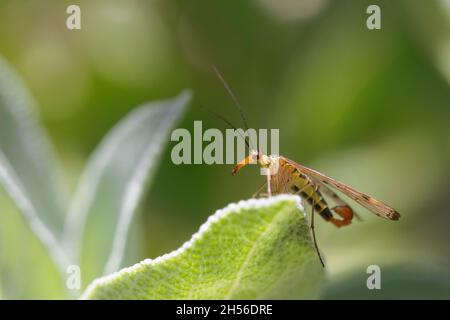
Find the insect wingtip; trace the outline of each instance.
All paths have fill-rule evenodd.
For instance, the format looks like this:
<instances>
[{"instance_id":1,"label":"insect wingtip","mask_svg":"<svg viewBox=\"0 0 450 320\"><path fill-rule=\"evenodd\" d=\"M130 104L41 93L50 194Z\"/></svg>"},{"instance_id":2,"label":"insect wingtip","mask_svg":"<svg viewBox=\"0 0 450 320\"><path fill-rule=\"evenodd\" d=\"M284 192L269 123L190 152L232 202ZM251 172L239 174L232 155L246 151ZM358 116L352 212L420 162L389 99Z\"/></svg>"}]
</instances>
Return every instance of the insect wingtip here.
<instances>
[{"instance_id":1,"label":"insect wingtip","mask_svg":"<svg viewBox=\"0 0 450 320\"><path fill-rule=\"evenodd\" d=\"M400 216L400 213L396 211L394 211L391 217L391 221L392 220L396 221L399 220Z\"/></svg>"}]
</instances>

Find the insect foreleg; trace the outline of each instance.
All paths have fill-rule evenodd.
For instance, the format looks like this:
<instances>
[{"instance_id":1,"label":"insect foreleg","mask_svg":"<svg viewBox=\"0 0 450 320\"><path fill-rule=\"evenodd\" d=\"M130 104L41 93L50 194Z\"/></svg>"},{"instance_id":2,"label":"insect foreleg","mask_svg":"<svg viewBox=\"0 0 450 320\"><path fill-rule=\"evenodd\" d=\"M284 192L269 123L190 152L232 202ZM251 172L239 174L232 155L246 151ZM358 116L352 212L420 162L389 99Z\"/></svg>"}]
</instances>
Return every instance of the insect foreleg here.
<instances>
[{"instance_id":1,"label":"insect foreleg","mask_svg":"<svg viewBox=\"0 0 450 320\"><path fill-rule=\"evenodd\" d=\"M261 194L262 189L263 190L267 183L267 181L265 181L252 196L254 198Z\"/></svg>"},{"instance_id":2,"label":"insect foreleg","mask_svg":"<svg viewBox=\"0 0 450 320\"><path fill-rule=\"evenodd\" d=\"M267 193L270 198L272 194L271 193L271 173L269 169L266 169L267 183L266 181L267 185Z\"/></svg>"}]
</instances>

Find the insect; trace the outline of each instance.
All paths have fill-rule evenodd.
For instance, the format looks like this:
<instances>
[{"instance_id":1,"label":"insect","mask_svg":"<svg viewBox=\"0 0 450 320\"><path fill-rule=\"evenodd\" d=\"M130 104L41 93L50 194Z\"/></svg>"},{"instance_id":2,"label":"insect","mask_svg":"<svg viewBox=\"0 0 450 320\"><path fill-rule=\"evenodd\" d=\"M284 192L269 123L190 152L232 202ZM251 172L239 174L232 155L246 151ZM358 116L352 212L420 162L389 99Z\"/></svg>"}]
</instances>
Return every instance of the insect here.
<instances>
[{"instance_id":1,"label":"insect","mask_svg":"<svg viewBox=\"0 0 450 320\"><path fill-rule=\"evenodd\" d=\"M315 170L299 164L292 160L280 155L267 155L255 149L248 156L238 163L233 168L232 175L236 175L242 168L252 163L256 163L266 170L266 181L255 194L254 196L260 195L263 188L266 187L266 195L281 194L286 193L298 195L311 206L311 219L310 228L312 232L314 244L322 266L324 265L317 243L314 228L314 217L316 212L326 221L331 223L338 228L351 224L353 217L362 220L351 207L337 194L333 190L337 190L378 216L390 220L398 220L401 216L395 209L380 201L345 184ZM246 129L248 129L247 123L242 108L231 89L218 70L213 66L214 71L228 92L239 111L242 120ZM331 199L336 205L330 208L324 195ZM221 119L234 128L226 119L220 117ZM249 142L244 138L249 148Z\"/></svg>"}]
</instances>

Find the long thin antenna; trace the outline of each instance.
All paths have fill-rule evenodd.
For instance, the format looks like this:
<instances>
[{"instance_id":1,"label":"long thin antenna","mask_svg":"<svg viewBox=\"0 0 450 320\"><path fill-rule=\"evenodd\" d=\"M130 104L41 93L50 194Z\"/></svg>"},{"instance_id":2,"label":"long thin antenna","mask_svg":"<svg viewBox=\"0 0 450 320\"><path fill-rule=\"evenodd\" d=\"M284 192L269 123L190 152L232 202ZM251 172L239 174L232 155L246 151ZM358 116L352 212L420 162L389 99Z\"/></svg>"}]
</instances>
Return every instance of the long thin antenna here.
<instances>
[{"instance_id":1,"label":"long thin antenna","mask_svg":"<svg viewBox=\"0 0 450 320\"><path fill-rule=\"evenodd\" d=\"M248 125L241 105L237 99L235 95L228 84L223 77L215 65L212 65L212 68L223 85L232 99L235 105L239 112L241 118L243 122L246 131L247 129L248 131Z\"/></svg>"},{"instance_id":2,"label":"long thin antenna","mask_svg":"<svg viewBox=\"0 0 450 320\"><path fill-rule=\"evenodd\" d=\"M238 132L241 137L245 142L247 146L249 149L251 148L248 141L234 125L224 117L211 110L204 108L199 106L199 108L213 115L221 120L237 132Z\"/></svg>"}]
</instances>

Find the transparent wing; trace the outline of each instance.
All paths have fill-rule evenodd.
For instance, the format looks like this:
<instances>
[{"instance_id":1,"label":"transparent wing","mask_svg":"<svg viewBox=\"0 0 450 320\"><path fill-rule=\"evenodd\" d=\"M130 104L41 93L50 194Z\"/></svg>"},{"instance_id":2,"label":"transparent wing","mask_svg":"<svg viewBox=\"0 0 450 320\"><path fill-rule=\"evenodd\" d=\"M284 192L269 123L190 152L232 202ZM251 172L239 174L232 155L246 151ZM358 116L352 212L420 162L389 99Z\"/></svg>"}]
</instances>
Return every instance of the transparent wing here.
<instances>
[{"instance_id":1,"label":"transparent wing","mask_svg":"<svg viewBox=\"0 0 450 320\"><path fill-rule=\"evenodd\" d=\"M348 208L359 221L363 220L359 214L354 210L337 194L328 186L316 178L311 176L309 176L312 181L317 185L320 187L320 192L325 195L332 199L337 206L346 207Z\"/></svg>"},{"instance_id":2,"label":"transparent wing","mask_svg":"<svg viewBox=\"0 0 450 320\"><path fill-rule=\"evenodd\" d=\"M392 220L399 220L400 215L397 211L386 204L341 182L327 176L317 171L307 167L301 165L285 157L280 157L284 160L296 168L303 173L328 186L330 185L349 197L359 204L372 212L377 215L384 218Z\"/></svg>"}]
</instances>

